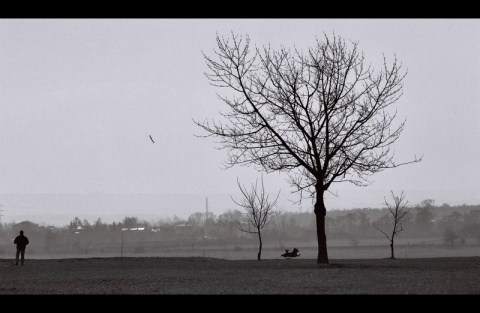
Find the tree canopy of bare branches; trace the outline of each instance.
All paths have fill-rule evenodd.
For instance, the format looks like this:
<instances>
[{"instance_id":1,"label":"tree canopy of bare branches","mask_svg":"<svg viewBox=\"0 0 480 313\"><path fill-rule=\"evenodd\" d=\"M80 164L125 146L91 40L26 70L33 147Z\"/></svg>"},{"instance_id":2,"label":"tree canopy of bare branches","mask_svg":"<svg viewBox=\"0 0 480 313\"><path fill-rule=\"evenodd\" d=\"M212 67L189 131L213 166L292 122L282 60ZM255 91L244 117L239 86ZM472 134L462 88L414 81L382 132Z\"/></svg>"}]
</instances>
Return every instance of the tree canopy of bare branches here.
<instances>
[{"instance_id":1,"label":"tree canopy of bare branches","mask_svg":"<svg viewBox=\"0 0 480 313\"><path fill-rule=\"evenodd\" d=\"M316 215L318 246L319 244L317 263L328 263L325 230L325 214L324 193L333 183L348 182L361 186L368 185L370 176L385 169L420 161L416 156L412 161L400 163L395 160L391 146L399 137L404 127L406 119L393 126L398 113L388 109L401 97L404 77L396 56L390 66L384 56L383 65L379 71L365 65L364 55L359 51L357 42L347 42L336 34L329 38L325 33L321 41L318 37L315 44L305 52L295 48L252 47L248 36L232 34L228 39L217 35L213 58L204 54L209 71L205 73L212 86L231 91L229 95L218 95L219 99L225 103L228 110L220 113L223 118L215 121L194 122L208 133L204 137L215 136L220 149L227 149L226 166L250 165L266 173L280 171L287 172L289 184L300 194L300 200L305 195L315 199L314 211Z\"/></svg>"},{"instance_id":2,"label":"tree canopy of bare branches","mask_svg":"<svg viewBox=\"0 0 480 313\"><path fill-rule=\"evenodd\" d=\"M393 200L393 204L391 204L385 199L384 203L387 207L390 213L389 218L391 222L392 229L387 231L383 230L373 223L373 226L378 230L385 235L390 242L391 254L391 259L395 259L394 254L394 237L403 230L402 223L407 220L414 216L410 214L410 208L407 206L409 201L405 201L405 195L403 190L400 195L401 196L396 196L391 190L391 196Z\"/></svg>"},{"instance_id":3,"label":"tree canopy of bare branches","mask_svg":"<svg viewBox=\"0 0 480 313\"><path fill-rule=\"evenodd\" d=\"M238 227L241 231L252 234L257 234L259 239L259 250L256 259L261 260L262 243L261 230L266 227L271 220L272 216L271 214L274 209L280 193L280 190L273 202L269 200L269 196L265 191L263 180L263 176L262 176L260 188L257 181L252 185L249 192L244 185L243 188L237 178L237 183L243 196L242 200L238 202L232 198L235 204L236 204L244 209L244 211L234 210L242 217L238 221Z\"/></svg>"},{"instance_id":4,"label":"tree canopy of bare branches","mask_svg":"<svg viewBox=\"0 0 480 313\"><path fill-rule=\"evenodd\" d=\"M409 201L405 201L405 194L402 190L401 196L396 196L391 190L390 192L393 200L393 204L388 203L386 198L384 204L386 205L389 212L390 213L389 218L391 222L392 229L387 231L382 229L373 223L373 226L386 236L390 243L390 258L395 259L394 247L393 247L395 235L399 233L403 230L402 223L405 221L410 219L413 215L410 214L410 208L407 206Z\"/></svg>"}]
</instances>

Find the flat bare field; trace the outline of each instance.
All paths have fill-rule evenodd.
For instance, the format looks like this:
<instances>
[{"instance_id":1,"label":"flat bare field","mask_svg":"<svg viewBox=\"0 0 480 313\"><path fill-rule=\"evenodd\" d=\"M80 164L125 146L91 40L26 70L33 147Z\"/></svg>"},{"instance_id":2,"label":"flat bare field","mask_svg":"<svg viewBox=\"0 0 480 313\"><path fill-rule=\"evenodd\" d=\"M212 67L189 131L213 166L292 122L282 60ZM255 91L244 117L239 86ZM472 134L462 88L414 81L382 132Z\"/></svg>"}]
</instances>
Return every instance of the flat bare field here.
<instances>
[{"instance_id":1,"label":"flat bare field","mask_svg":"<svg viewBox=\"0 0 480 313\"><path fill-rule=\"evenodd\" d=\"M0 259L0 294L35 295L203 295L331 295L339 294L362 295L412 295L455 294L480 295L480 257L459 257L376 259L330 259L330 264L326 265L317 264L315 259L308 258L252 260L230 260L206 257L114 257L96 258L41 259L26 259L25 266L15 266L11 259Z\"/></svg>"}]
</instances>

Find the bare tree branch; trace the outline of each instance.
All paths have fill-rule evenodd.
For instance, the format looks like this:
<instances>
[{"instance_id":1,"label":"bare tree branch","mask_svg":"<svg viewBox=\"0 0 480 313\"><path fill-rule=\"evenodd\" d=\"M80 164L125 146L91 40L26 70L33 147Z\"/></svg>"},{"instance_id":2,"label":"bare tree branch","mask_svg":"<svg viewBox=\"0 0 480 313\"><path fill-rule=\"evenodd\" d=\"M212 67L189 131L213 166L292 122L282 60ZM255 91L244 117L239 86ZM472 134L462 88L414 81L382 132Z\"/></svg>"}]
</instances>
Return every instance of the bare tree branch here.
<instances>
[{"instance_id":1,"label":"bare tree branch","mask_svg":"<svg viewBox=\"0 0 480 313\"><path fill-rule=\"evenodd\" d=\"M300 197L316 197L315 212L320 218L317 225L323 224L326 211L323 201L324 192L334 183L348 182L362 187L370 183L369 177L384 170L422 161L422 157L400 162L395 160L392 145L397 141L405 126L406 118L397 123L397 110L391 107L400 99L406 74L395 56L390 64L384 55L382 67L376 72L371 66L365 66L365 56L359 51L357 42L347 42L335 33L330 39L326 34L304 53L297 49L262 47L251 47L249 35L243 36L232 33L230 38L216 37L217 46L212 57L203 53L208 69L205 74L211 85L230 92L218 98L226 104L226 111L220 113L222 120L214 121L193 121L207 133L203 137L215 137L217 148L227 150L226 168L236 165L252 166L267 173L281 171L287 173L289 183ZM317 234L324 250L322 260L327 261L324 227L320 227Z\"/></svg>"},{"instance_id":2,"label":"bare tree branch","mask_svg":"<svg viewBox=\"0 0 480 313\"><path fill-rule=\"evenodd\" d=\"M270 213L274 210L280 193L280 190L273 201L269 201L269 196L265 191L263 180L263 175L262 175L260 188L257 180L251 187L249 191L245 186L241 186L237 177L237 183L243 196L242 200L237 202L231 195L231 197L234 203L241 207L245 212L235 210L241 217L237 224L239 229L243 232L254 234L258 234L260 245L257 257L261 261L262 238L261 235L261 230L267 226L271 220L272 217Z\"/></svg>"},{"instance_id":3,"label":"bare tree branch","mask_svg":"<svg viewBox=\"0 0 480 313\"><path fill-rule=\"evenodd\" d=\"M389 217L391 224L392 228L388 233L373 223L374 227L385 235L390 242L391 252L391 259L394 259L394 237L403 230L402 223L413 217L410 213L411 208L408 207L408 201L404 201L405 197L404 191L401 192L400 196L396 196L391 190L391 196L393 200L393 204L388 203L386 199L384 203L388 209L390 214Z\"/></svg>"}]
</instances>

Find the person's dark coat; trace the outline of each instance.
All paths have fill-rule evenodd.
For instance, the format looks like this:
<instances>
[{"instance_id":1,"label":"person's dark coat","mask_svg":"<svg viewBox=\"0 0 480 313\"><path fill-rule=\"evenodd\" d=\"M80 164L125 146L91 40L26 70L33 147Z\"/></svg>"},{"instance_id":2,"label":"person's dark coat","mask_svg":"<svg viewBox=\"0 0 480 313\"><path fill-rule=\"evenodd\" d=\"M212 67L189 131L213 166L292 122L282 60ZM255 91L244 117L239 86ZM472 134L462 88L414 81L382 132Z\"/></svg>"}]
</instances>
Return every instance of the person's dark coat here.
<instances>
[{"instance_id":1,"label":"person's dark coat","mask_svg":"<svg viewBox=\"0 0 480 313\"><path fill-rule=\"evenodd\" d=\"M27 237L22 234L15 238L14 243L15 244L17 245L17 249L25 249L26 245L30 244L29 243L29 241Z\"/></svg>"}]
</instances>

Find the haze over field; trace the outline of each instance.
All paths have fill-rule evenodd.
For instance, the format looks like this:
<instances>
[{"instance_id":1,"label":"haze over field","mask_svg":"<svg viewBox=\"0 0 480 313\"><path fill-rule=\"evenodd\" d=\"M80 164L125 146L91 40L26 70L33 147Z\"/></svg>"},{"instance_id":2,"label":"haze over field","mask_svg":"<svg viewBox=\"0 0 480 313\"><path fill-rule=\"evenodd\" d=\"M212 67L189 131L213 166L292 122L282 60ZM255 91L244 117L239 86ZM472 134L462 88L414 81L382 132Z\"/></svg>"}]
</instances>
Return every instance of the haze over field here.
<instances>
[{"instance_id":1,"label":"haze over field","mask_svg":"<svg viewBox=\"0 0 480 313\"><path fill-rule=\"evenodd\" d=\"M142 220L153 222L163 219L177 218L186 219L193 213L206 211L206 197L208 201L208 211L218 216L225 211L239 209L233 202L229 194L222 194L210 193L207 197L202 194L177 195L173 194L90 194L86 194L7 194L2 196L2 203L8 203L2 217L2 223L9 222L19 222L27 220L42 224L58 226L65 226L76 217L92 222L100 218L106 223L119 222L127 216L134 216ZM384 196L389 200L389 191L376 190L370 191L367 196L361 190L342 191L339 197L327 196L331 205L328 209L335 210L361 208L384 208L380 203ZM407 195L410 203L417 204L426 199L434 199L437 206L446 203L451 205L472 204L479 204L480 200L469 203L463 199L478 199L473 190L437 192L429 190L418 190ZM311 203L307 200L298 205L288 200L288 195L282 194L276 207L281 212L314 212ZM235 192L231 195L236 199L241 199L241 195ZM12 208L7 211L8 207Z\"/></svg>"},{"instance_id":2,"label":"haze over field","mask_svg":"<svg viewBox=\"0 0 480 313\"><path fill-rule=\"evenodd\" d=\"M236 208L229 195L239 198L237 176L242 184L249 185L261 176L254 168L236 167L226 170L221 167L227 151L217 149L213 139L195 137L204 133L191 121L218 118L224 104L216 98L217 89L210 85L203 72L207 70L202 53L212 54L216 33L229 37L230 31L249 35L253 44L305 48L314 44L315 38L334 33L359 43L359 48L374 67L379 67L383 52L388 61L395 56L408 72L404 82L404 94L396 104L399 119L407 118L405 129L394 146L397 161L401 162L424 155L422 162L384 171L372 177L372 185L363 188L344 183L331 187L326 196L327 210L370 207L380 208L390 191L405 191L408 201L413 205L425 199L434 199L436 204L480 204L480 168L476 157L480 152L480 40L480 20L474 19L2 19L0 23L0 39L3 43L0 55L0 150L0 214L2 223L27 220L63 226L76 216L93 220L99 218L108 223L130 216L151 220L176 216L187 217L192 213L206 210L205 198L209 199L209 211L217 214ZM299 205L290 203L298 199L281 174L264 175L266 189L273 194L282 189L278 207L287 211L313 210L307 199Z\"/></svg>"}]
</instances>

